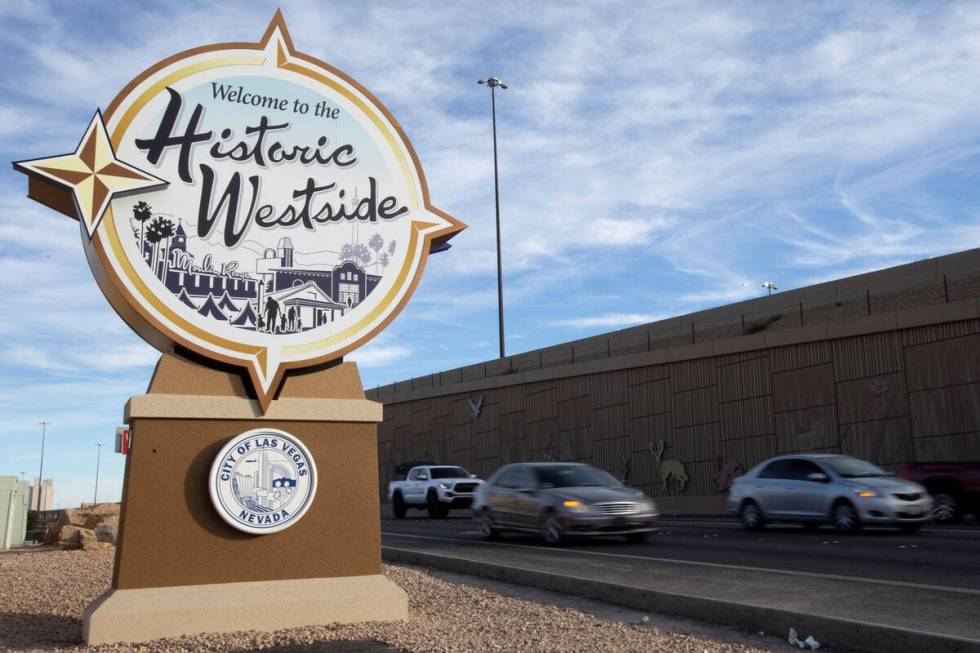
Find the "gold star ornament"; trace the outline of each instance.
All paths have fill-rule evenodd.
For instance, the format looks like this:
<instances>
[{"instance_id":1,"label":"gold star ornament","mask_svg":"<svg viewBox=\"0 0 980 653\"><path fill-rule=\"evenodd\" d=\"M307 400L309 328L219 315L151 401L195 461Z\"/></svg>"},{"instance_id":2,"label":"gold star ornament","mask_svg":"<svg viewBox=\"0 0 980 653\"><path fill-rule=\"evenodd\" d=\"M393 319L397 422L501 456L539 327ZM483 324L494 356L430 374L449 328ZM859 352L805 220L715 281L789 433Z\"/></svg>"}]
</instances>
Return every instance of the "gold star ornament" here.
<instances>
[{"instance_id":1,"label":"gold star ornament","mask_svg":"<svg viewBox=\"0 0 980 653\"><path fill-rule=\"evenodd\" d=\"M14 168L29 176L28 197L83 222L90 238L95 232L112 198L166 188L168 182L117 159L100 112L97 111L75 151L71 154L14 162Z\"/></svg>"}]
</instances>

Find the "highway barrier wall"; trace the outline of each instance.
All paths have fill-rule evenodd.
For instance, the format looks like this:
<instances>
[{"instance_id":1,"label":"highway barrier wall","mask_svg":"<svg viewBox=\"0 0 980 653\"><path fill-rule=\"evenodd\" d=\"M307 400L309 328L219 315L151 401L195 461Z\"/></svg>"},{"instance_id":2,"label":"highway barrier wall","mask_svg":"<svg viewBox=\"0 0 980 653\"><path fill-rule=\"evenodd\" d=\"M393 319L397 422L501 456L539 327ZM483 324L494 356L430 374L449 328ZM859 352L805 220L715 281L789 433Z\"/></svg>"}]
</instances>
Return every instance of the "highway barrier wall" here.
<instances>
[{"instance_id":1,"label":"highway barrier wall","mask_svg":"<svg viewBox=\"0 0 980 653\"><path fill-rule=\"evenodd\" d=\"M730 480L770 456L787 453L828 452L856 455L895 470L911 461L980 459L980 250L969 250L666 320L376 388L367 395L385 404L384 421L379 430L379 479L382 496L396 463L418 459L463 465L483 478L510 461L581 461L608 469L657 498L664 512L720 512Z\"/></svg>"}]
</instances>

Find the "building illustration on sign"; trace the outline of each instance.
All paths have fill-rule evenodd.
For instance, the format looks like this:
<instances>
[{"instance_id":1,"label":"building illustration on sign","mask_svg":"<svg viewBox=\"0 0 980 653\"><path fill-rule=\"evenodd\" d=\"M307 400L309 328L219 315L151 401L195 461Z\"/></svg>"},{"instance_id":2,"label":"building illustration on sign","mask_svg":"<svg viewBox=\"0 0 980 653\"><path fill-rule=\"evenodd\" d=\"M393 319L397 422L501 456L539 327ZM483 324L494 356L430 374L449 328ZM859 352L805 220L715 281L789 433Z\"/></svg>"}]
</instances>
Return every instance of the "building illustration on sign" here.
<instances>
[{"instance_id":1,"label":"building illustration on sign","mask_svg":"<svg viewBox=\"0 0 980 653\"><path fill-rule=\"evenodd\" d=\"M242 506L259 513L280 510L288 503L296 486L296 480L292 473L291 467L284 457L272 454L278 458L283 458L281 462L270 462L270 452L262 449L255 457L247 459L236 468L232 488L235 497Z\"/></svg>"},{"instance_id":2,"label":"building illustration on sign","mask_svg":"<svg viewBox=\"0 0 980 653\"><path fill-rule=\"evenodd\" d=\"M96 111L74 152L14 162L15 168L28 176L31 197L80 221L82 242L97 282L118 313L145 339L165 353L176 347L245 370L263 411L269 406L288 370L311 368L343 357L381 332L400 312L418 286L430 252L446 251L449 240L466 226L432 204L420 162L401 126L375 96L346 74L295 49L279 13L258 42L218 44L172 56L140 74L101 111Z\"/></svg>"},{"instance_id":3,"label":"building illustration on sign","mask_svg":"<svg viewBox=\"0 0 980 653\"><path fill-rule=\"evenodd\" d=\"M144 262L154 274L181 303L202 316L240 328L274 334L285 334L306 331L333 322L360 304L379 284L383 275L369 272L364 266L371 264L383 273L397 247L397 240L386 241L377 231L364 243L345 243L336 251L317 252L315 263L308 263L314 256L297 253L290 236L281 237L275 247L265 248L259 255L246 248L238 248L239 260L216 262L206 243L199 243L195 253L189 249L189 236L182 220L175 221L165 216L152 217L152 207L142 200L132 206L131 226ZM248 256L251 272L241 264ZM333 265L324 261L333 256Z\"/></svg>"}]
</instances>

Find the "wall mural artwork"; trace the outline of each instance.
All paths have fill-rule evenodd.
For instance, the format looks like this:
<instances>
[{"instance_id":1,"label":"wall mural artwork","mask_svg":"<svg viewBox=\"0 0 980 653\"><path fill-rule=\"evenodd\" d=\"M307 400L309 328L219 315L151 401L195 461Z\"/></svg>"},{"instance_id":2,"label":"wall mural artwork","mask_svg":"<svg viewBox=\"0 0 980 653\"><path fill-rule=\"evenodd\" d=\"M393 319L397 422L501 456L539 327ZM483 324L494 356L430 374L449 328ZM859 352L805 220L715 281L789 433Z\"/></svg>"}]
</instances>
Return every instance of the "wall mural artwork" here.
<instances>
[{"instance_id":1,"label":"wall mural artwork","mask_svg":"<svg viewBox=\"0 0 980 653\"><path fill-rule=\"evenodd\" d=\"M468 399L468 404L470 416L475 422L478 419L481 413L484 401L484 395L480 395L477 399Z\"/></svg>"},{"instance_id":2,"label":"wall mural artwork","mask_svg":"<svg viewBox=\"0 0 980 653\"><path fill-rule=\"evenodd\" d=\"M716 488L721 491L725 491L729 489L735 479L745 473L739 462L729 461L723 463L723 459L719 456L716 461L712 475Z\"/></svg>"},{"instance_id":3,"label":"wall mural artwork","mask_svg":"<svg viewBox=\"0 0 980 653\"><path fill-rule=\"evenodd\" d=\"M664 441L660 440L655 443L649 443L649 449L651 454L655 460L658 475L660 478L666 492L668 488L668 480L673 479L680 484L679 492L682 493L686 488L689 479L686 473L683 463L677 460L662 460L662 456L666 445Z\"/></svg>"}]
</instances>

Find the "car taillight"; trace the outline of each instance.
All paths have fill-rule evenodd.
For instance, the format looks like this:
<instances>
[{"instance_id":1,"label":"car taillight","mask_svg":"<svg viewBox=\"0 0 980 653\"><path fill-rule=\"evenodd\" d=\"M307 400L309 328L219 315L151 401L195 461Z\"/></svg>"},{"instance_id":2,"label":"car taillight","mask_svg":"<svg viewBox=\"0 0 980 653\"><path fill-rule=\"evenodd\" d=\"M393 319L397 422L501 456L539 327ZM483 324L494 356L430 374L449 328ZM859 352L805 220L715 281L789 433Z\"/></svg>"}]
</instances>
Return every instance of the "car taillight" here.
<instances>
[{"instance_id":1,"label":"car taillight","mask_svg":"<svg viewBox=\"0 0 980 653\"><path fill-rule=\"evenodd\" d=\"M900 474L899 474L902 479L909 480L911 479L911 475L909 470L907 467L903 467L900 472Z\"/></svg>"}]
</instances>

